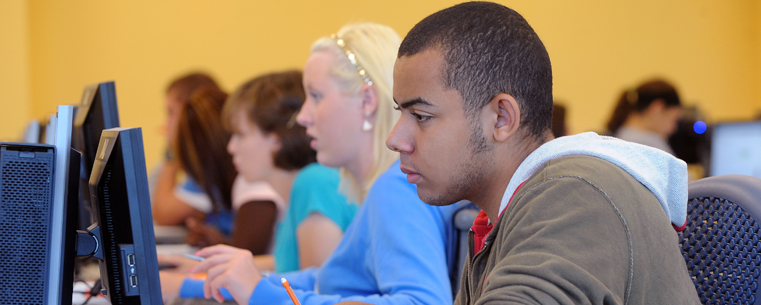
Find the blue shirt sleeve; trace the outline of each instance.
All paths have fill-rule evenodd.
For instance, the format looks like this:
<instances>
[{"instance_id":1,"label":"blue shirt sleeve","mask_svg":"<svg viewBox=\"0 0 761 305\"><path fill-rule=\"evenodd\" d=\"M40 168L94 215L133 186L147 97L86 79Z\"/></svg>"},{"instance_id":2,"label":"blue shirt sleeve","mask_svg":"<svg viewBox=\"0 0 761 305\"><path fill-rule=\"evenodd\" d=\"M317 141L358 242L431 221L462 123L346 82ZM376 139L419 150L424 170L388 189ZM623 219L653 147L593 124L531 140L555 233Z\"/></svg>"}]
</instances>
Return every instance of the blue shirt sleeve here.
<instances>
[{"instance_id":1,"label":"blue shirt sleeve","mask_svg":"<svg viewBox=\"0 0 761 305\"><path fill-rule=\"evenodd\" d=\"M368 235L370 249L366 255L370 255L370 267L374 269L375 280L382 295L374 295L355 300L376 304L450 304L454 301L449 277L447 251L448 237L453 229L450 225L452 206L440 207L427 205L419 199L415 186L408 183L404 175L394 175L389 179L379 179L368 195L366 202L368 209ZM395 165L395 171L399 171L399 164Z\"/></svg>"},{"instance_id":2,"label":"blue shirt sleeve","mask_svg":"<svg viewBox=\"0 0 761 305\"><path fill-rule=\"evenodd\" d=\"M314 289L316 274L318 269L314 268L309 268L299 271L290 273L278 274L271 274L261 280L256 289L261 289L258 287L263 287L260 292L269 300L274 300L281 299L285 296L284 300L290 302L290 298L287 293L281 282L281 278L286 278L292 289L299 291ZM182 298L203 298L203 287L204 281L196 279L186 278L182 283L179 295ZM224 287L221 291L226 300L234 300L231 294ZM253 295L250 303L254 303ZM257 298L262 298L262 296L257 296ZM254 293L255 297L258 294Z\"/></svg>"},{"instance_id":3,"label":"blue shirt sleeve","mask_svg":"<svg viewBox=\"0 0 761 305\"><path fill-rule=\"evenodd\" d=\"M186 278L183 282L179 294L179 298L204 298L203 287L205 281L196 279ZM221 292L225 300L234 300L231 294L224 287Z\"/></svg>"},{"instance_id":4,"label":"blue shirt sleeve","mask_svg":"<svg viewBox=\"0 0 761 305\"><path fill-rule=\"evenodd\" d=\"M454 229L451 225L452 207L436 207L427 205L419 200L414 186L406 182L404 175L398 170L398 162L391 174L381 176L371 190L352 224L347 230L341 243L336 250L320 269L317 275L316 289L310 288L293 290L302 305L334 304L338 302L353 300L375 304L451 304L453 300L452 289L450 285L447 252L448 237ZM255 289L249 304L290 304L290 299L279 283L261 282Z\"/></svg>"},{"instance_id":5,"label":"blue shirt sleeve","mask_svg":"<svg viewBox=\"0 0 761 305\"><path fill-rule=\"evenodd\" d=\"M194 193L198 193L203 194L205 193L194 179L188 176L182 186L182 189L189 192Z\"/></svg>"}]
</instances>

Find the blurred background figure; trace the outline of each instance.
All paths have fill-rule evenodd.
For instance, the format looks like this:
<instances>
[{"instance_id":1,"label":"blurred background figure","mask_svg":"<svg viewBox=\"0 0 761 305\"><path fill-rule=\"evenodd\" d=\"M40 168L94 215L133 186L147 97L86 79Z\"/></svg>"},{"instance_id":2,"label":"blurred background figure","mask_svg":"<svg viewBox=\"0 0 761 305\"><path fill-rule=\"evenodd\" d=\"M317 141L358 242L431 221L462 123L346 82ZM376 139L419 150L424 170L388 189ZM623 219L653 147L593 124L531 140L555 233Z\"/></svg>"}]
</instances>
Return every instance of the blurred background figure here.
<instances>
[{"instance_id":1,"label":"blurred background figure","mask_svg":"<svg viewBox=\"0 0 761 305\"><path fill-rule=\"evenodd\" d=\"M203 86L194 90L191 96L185 101L181 101L181 105L175 124L174 139L169 141L172 145L171 151L180 167L187 175L187 183L195 184L194 188L201 191L201 196L207 201L187 200L183 202L193 209L189 215L185 215L184 223L192 227L198 226L199 221L207 222L217 228L213 241L208 241L206 237L200 236L198 232L192 232L188 236L188 243L197 246L220 243L229 243L226 237L231 234L233 221L231 200L232 187L236 174L231 158L226 151L226 142L230 137L230 133L223 128L220 117L222 108L227 97L226 93L216 86ZM180 197L191 198L188 196L178 196Z\"/></svg>"},{"instance_id":2,"label":"blurred background figure","mask_svg":"<svg viewBox=\"0 0 761 305\"><path fill-rule=\"evenodd\" d=\"M185 103L190 97L193 91L201 87L215 88L221 91L216 81L206 73L195 72L181 76L170 82L166 90L165 104L167 113L165 126L167 142L165 160L157 167L151 188L153 220L157 225L168 226L184 225L185 220L190 217L203 219L206 214L197 208L197 206L212 206L209 199L193 179L180 180L182 173L180 165L174 157L172 150L177 134L177 126L181 110ZM224 103L224 99L220 102Z\"/></svg>"},{"instance_id":3,"label":"blurred background figure","mask_svg":"<svg viewBox=\"0 0 761 305\"><path fill-rule=\"evenodd\" d=\"M251 202L260 203L248 206L265 206L284 205L281 198L266 183L256 181L250 185L236 178L237 173L227 147L231 134L224 126L221 115L227 94L215 86L204 86L195 90L188 100L183 103L177 123L176 136L172 150L182 170L187 173L188 179L195 182L210 203L205 205L192 205L195 211L184 221L188 228L187 243L193 246L202 247L218 244L227 244L246 249L255 254L265 254L270 251L276 216L275 209L246 209L247 214L241 215L239 208ZM244 221L234 221L239 218Z\"/></svg>"},{"instance_id":4,"label":"blurred background figure","mask_svg":"<svg viewBox=\"0 0 761 305\"><path fill-rule=\"evenodd\" d=\"M666 140L676 131L678 121L681 117L682 113L681 101L675 87L667 81L659 79L654 79L645 82L634 88L624 91L621 95L608 122L607 127L609 135L625 140L657 148L674 155L674 151Z\"/></svg>"},{"instance_id":5,"label":"blurred background figure","mask_svg":"<svg viewBox=\"0 0 761 305\"><path fill-rule=\"evenodd\" d=\"M227 148L238 171L248 182L265 181L274 189L283 203L275 205L247 203L239 207L235 230L251 230L253 235L266 229L263 225L245 229L243 223L260 222L265 214L270 221L280 220L276 229L272 257L257 256L257 266L261 269L288 272L311 267L319 267L336 248L359 207L339 193L339 171L316 163L316 153L310 146L311 137L306 134L305 128L296 123L296 115L306 99L300 71L292 70L283 72L266 74L252 79L238 87L225 104L223 119L232 132Z\"/></svg>"},{"instance_id":6,"label":"blurred background figure","mask_svg":"<svg viewBox=\"0 0 761 305\"><path fill-rule=\"evenodd\" d=\"M313 45L304 68L303 83L307 94L298 116L293 117L301 130L305 127L320 164L341 169L341 192L353 201L362 203L335 250L320 267L303 270L285 275L301 304L333 304L349 299L372 303L419 304L451 304L453 295L449 275L455 247L451 237L455 206L437 207L423 203L400 169L398 153L388 149L384 143L402 112L393 110L395 105L392 96L392 74L401 38L389 27L372 23L359 23L344 26L334 35L318 39ZM216 264L204 282L181 273L161 272L162 295L165 299L203 297L204 285L224 287L239 304L290 304L288 294L284 293L280 274L272 274L262 278L259 257L252 257L247 251L226 246L215 246L200 250L197 254ZM229 147L237 166L249 154L243 152L243 137L252 137L268 148L271 136L258 117L245 119L245 111L235 111L232 122L240 133L240 140L233 136ZM301 240L325 244L335 239L324 233L318 234L313 230L301 230L309 224L329 224L328 214L315 218L309 215L296 229L300 255L302 250ZM287 214L296 210L295 191L298 187L294 181L294 192ZM250 172L254 174L263 170L251 168ZM278 238L283 226L278 225ZM241 173L249 171L239 166ZM421 279L420 274L430 275Z\"/></svg>"},{"instance_id":7,"label":"blurred background figure","mask_svg":"<svg viewBox=\"0 0 761 305\"><path fill-rule=\"evenodd\" d=\"M236 178L236 171L226 147L231 135L224 127L221 117L222 109L228 96L207 73L194 72L183 76L171 82L166 91L167 120L166 127L168 148L165 161L160 167L153 196L153 217L156 224L166 226L186 226L188 230L184 239L188 245L200 247L223 243L246 249L255 254L265 254L271 251L275 219L274 212L270 218L264 213L260 213L255 221L235 222L235 208L250 202L283 203L275 191L265 182L248 183L241 177Z\"/></svg>"}]
</instances>

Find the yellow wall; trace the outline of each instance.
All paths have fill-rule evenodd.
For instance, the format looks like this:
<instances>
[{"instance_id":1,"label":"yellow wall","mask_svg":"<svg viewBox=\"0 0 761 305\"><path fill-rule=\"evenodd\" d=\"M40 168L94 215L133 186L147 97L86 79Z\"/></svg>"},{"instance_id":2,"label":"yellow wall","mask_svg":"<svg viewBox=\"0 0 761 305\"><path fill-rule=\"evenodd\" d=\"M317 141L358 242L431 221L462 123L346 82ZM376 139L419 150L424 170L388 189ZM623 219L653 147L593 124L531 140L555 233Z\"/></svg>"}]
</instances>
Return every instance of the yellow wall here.
<instances>
[{"instance_id":1,"label":"yellow wall","mask_svg":"<svg viewBox=\"0 0 761 305\"><path fill-rule=\"evenodd\" d=\"M0 120L2 128L0 128L0 141L18 141L30 117L31 106L29 97L30 87L29 73L28 18L28 6L26 0L0 1Z\"/></svg>"},{"instance_id":2,"label":"yellow wall","mask_svg":"<svg viewBox=\"0 0 761 305\"><path fill-rule=\"evenodd\" d=\"M756 58L756 64L754 68L756 72L757 71L761 72L761 1L752 1L755 7L753 19L755 20L755 24L752 25L755 30L755 38L753 41L753 48ZM756 88L761 88L761 75L759 75L756 84ZM757 111L755 115L756 118L761 118L761 111Z\"/></svg>"},{"instance_id":3,"label":"yellow wall","mask_svg":"<svg viewBox=\"0 0 761 305\"><path fill-rule=\"evenodd\" d=\"M163 91L168 81L181 73L196 69L210 71L228 91L253 75L268 71L302 67L310 44L320 36L330 34L349 21L374 21L390 25L402 35L423 17L457 2L436 0L406 1L200 1L59 1L41 0L0 4L0 30L9 29L24 51L24 42L29 41L28 53L14 55L22 62L28 58L29 66L0 71L0 81L18 81L15 74L24 75L32 82L17 88L1 84L0 90L10 88L31 111L21 120L10 121L8 130L19 130L27 118L44 116L55 110L55 105L77 103L86 84L115 79L122 126L142 126L149 168L159 160L165 142L161 130L164 115ZM619 92L645 78L657 75L669 78L678 86L686 103L698 105L712 121L747 119L761 106L761 5L756 1L612 1L595 0L582 3L538 0L534 1L501 1L524 15L543 39L553 60L555 96L567 102L571 131L601 130ZM13 25L25 23L24 14L6 13L5 7L12 6L11 12L21 12L28 8L28 29ZM24 20L11 23L2 13ZM4 111L11 102L0 99L0 106Z\"/></svg>"}]
</instances>

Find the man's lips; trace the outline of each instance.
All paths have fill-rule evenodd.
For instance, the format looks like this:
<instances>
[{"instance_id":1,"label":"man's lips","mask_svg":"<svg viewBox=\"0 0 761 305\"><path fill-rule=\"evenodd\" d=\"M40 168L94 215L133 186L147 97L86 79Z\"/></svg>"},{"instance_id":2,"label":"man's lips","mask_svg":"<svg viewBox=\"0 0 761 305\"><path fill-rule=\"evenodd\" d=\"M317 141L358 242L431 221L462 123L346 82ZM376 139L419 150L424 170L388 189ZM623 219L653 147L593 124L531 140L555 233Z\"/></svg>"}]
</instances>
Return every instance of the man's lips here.
<instances>
[{"instance_id":1,"label":"man's lips","mask_svg":"<svg viewBox=\"0 0 761 305\"><path fill-rule=\"evenodd\" d=\"M400 167L402 172L407 175L407 181L410 183L414 184L420 181L421 177L421 175L413 170L403 165Z\"/></svg>"}]
</instances>

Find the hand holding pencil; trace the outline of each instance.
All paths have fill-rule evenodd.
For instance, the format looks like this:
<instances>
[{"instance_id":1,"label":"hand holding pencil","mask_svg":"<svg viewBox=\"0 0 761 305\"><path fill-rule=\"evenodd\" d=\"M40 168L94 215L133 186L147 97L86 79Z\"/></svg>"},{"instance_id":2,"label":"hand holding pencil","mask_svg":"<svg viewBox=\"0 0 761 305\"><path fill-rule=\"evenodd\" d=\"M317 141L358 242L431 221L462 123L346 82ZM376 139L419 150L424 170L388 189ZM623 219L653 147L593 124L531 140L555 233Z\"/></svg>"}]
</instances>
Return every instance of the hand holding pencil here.
<instances>
[{"instance_id":1,"label":"hand holding pencil","mask_svg":"<svg viewBox=\"0 0 761 305\"><path fill-rule=\"evenodd\" d=\"M206 273L207 276L204 282L204 298L212 298L221 303L225 299L221 292L222 287L226 289L237 303L242 304L248 304L254 290L261 279L261 275L255 264L253 256L250 251L225 245L216 245L199 250L196 254L204 259L190 271L194 273Z\"/></svg>"}]
</instances>

